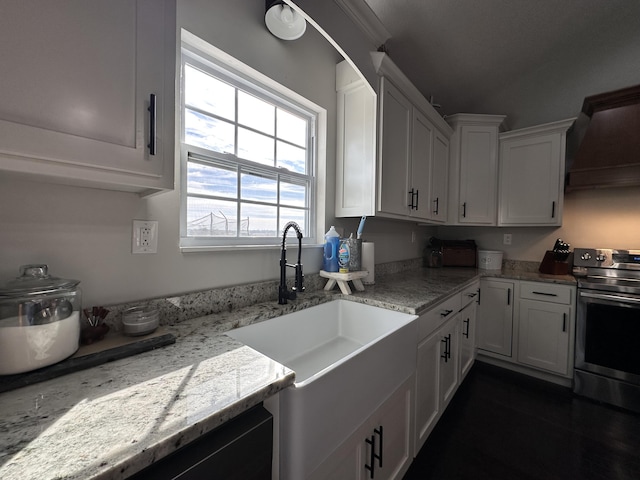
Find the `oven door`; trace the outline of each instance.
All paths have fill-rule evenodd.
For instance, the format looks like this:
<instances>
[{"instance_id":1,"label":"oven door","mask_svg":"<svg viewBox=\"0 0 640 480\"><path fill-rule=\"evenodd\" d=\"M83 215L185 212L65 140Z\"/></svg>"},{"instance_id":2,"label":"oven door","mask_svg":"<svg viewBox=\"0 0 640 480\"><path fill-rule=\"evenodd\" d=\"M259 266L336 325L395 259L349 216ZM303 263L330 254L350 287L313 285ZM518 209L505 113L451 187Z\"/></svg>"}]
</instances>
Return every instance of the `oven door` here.
<instances>
[{"instance_id":1,"label":"oven door","mask_svg":"<svg viewBox=\"0 0 640 480\"><path fill-rule=\"evenodd\" d=\"M578 295L575 368L640 386L640 295L608 292L585 289L579 289Z\"/></svg>"}]
</instances>

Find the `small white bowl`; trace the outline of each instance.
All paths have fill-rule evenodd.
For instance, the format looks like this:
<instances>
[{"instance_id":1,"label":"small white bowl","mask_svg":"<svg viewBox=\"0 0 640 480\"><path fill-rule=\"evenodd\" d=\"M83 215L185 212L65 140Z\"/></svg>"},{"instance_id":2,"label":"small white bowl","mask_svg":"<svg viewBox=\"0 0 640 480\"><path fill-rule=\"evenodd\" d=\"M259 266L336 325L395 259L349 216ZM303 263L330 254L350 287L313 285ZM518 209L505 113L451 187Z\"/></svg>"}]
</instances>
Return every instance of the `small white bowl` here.
<instances>
[{"instance_id":1,"label":"small white bowl","mask_svg":"<svg viewBox=\"0 0 640 480\"><path fill-rule=\"evenodd\" d=\"M141 307L133 307L126 310L123 313L122 321L123 325L123 334L130 336L138 336L150 334L156 330L159 324L159 312L155 309L139 306Z\"/></svg>"}]
</instances>

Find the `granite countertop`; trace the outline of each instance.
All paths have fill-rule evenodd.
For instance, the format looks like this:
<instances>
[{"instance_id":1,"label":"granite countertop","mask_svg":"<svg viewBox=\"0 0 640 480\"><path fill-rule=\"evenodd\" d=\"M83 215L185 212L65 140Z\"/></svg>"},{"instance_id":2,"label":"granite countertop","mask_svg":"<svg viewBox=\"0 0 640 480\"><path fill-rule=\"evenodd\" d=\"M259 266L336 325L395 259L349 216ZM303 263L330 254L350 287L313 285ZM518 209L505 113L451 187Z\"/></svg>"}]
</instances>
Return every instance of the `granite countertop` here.
<instances>
[{"instance_id":1,"label":"granite countertop","mask_svg":"<svg viewBox=\"0 0 640 480\"><path fill-rule=\"evenodd\" d=\"M124 479L292 384L295 380L293 371L223 334L227 330L342 297L337 291L328 292L320 291L301 294L299 299L284 306L271 302L189 320L167 327L178 338L175 344L37 384L0 394L0 478L5 480L90 479ZM485 272L470 268L420 269L378 277L375 285L365 285L365 291L348 296L351 300L418 315L436 303L459 291L480 277L485 275L561 283L575 284L573 277L561 278L517 271Z\"/></svg>"}]
</instances>

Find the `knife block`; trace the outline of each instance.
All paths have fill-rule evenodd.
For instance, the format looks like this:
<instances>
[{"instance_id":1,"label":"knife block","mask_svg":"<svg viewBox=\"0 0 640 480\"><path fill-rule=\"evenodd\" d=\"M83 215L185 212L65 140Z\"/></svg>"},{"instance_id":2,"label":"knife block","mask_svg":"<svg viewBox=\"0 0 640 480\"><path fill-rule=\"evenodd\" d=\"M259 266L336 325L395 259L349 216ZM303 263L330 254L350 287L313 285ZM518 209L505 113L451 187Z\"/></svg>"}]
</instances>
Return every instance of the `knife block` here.
<instances>
[{"instance_id":1,"label":"knife block","mask_svg":"<svg viewBox=\"0 0 640 480\"><path fill-rule=\"evenodd\" d=\"M556 253L552 251L546 251L545 255L539 267L539 271L540 273L556 275L565 275L569 274L569 263L567 259L561 260L556 259Z\"/></svg>"}]
</instances>

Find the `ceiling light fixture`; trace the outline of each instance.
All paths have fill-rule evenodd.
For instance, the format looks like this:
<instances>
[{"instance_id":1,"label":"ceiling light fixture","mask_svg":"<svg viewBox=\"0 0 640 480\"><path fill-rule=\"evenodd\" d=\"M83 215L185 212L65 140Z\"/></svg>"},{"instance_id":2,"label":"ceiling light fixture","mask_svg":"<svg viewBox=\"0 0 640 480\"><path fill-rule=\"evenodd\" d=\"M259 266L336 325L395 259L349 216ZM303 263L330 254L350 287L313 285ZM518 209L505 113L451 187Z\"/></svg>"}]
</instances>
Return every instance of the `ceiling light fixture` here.
<instances>
[{"instance_id":1,"label":"ceiling light fixture","mask_svg":"<svg viewBox=\"0 0 640 480\"><path fill-rule=\"evenodd\" d=\"M283 40L295 40L301 37L306 32L306 21L301 15L281 0L266 0L266 4L265 23L269 31L275 36Z\"/></svg>"}]
</instances>

